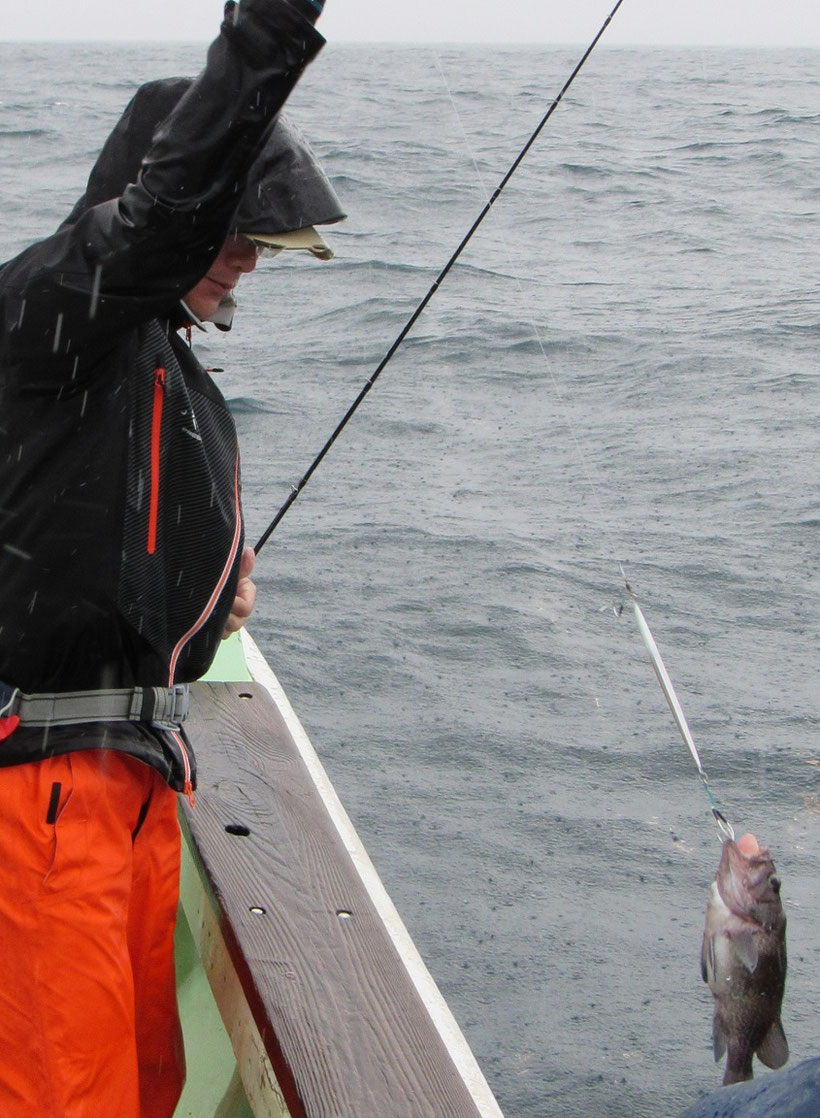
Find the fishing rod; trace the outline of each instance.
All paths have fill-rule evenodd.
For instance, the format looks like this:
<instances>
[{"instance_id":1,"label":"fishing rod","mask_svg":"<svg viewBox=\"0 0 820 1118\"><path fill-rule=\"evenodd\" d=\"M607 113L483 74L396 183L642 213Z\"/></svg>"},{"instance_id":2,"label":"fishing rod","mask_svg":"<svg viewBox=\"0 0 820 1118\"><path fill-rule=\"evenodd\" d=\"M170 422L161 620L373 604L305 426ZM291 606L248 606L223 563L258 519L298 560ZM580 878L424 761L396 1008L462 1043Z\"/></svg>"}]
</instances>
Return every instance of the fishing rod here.
<instances>
[{"instance_id":1,"label":"fishing rod","mask_svg":"<svg viewBox=\"0 0 820 1118\"><path fill-rule=\"evenodd\" d=\"M553 101L459 244L407 321L388 350L301 479L292 489L289 495L254 547L257 555L307 484L314 473L378 379L470 241L489 213L570 88L624 1L618 0Z\"/></svg>"}]
</instances>

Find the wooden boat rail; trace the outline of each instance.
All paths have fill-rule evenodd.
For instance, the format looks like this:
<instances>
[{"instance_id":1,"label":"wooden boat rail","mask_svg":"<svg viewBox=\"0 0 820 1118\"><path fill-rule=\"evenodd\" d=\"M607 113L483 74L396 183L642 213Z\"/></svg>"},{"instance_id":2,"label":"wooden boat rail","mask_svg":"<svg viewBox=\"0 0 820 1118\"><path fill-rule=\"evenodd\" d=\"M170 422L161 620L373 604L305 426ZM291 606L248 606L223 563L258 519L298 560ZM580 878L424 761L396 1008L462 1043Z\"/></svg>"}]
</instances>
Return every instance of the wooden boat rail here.
<instances>
[{"instance_id":1,"label":"wooden boat rail","mask_svg":"<svg viewBox=\"0 0 820 1118\"><path fill-rule=\"evenodd\" d=\"M201 682L193 686L189 732L197 753L200 774L195 807L185 803L180 817L190 857L185 858L180 902L235 1053L242 1084L255 1117L284 1118L503 1118L466 1042L398 917L280 686L248 637L245 648L258 682Z\"/></svg>"}]
</instances>

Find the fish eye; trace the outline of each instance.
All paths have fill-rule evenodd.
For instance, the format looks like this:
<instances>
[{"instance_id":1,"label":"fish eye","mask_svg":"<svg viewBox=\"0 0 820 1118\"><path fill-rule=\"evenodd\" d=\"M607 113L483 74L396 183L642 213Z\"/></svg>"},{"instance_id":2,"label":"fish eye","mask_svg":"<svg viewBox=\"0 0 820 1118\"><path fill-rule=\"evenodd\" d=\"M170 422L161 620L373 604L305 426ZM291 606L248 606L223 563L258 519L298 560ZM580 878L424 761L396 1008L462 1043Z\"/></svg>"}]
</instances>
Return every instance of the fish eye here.
<instances>
[{"instance_id":1,"label":"fish eye","mask_svg":"<svg viewBox=\"0 0 820 1118\"><path fill-rule=\"evenodd\" d=\"M781 880L775 875L771 875L769 879L769 883L774 891L779 894L781 885Z\"/></svg>"}]
</instances>

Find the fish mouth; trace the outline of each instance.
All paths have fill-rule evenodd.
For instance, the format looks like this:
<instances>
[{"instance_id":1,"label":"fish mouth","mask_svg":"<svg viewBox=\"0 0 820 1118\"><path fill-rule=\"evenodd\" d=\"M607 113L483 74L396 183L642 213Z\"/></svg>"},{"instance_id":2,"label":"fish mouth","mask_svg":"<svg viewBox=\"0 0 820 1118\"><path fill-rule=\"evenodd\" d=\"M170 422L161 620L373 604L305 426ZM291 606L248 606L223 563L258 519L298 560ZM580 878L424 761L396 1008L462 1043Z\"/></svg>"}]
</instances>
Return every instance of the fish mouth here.
<instances>
[{"instance_id":1,"label":"fish mouth","mask_svg":"<svg viewBox=\"0 0 820 1118\"><path fill-rule=\"evenodd\" d=\"M748 858L752 858L757 856L761 853L761 849L757 840L753 834L749 833L744 835L739 839L734 844L739 853Z\"/></svg>"},{"instance_id":2,"label":"fish mouth","mask_svg":"<svg viewBox=\"0 0 820 1118\"><path fill-rule=\"evenodd\" d=\"M715 881L716 889L725 905L736 917L753 922L766 928L772 921L772 913L781 909L780 898L781 881L778 876L768 848L761 847L753 835L745 835L736 841L727 840L724 844L723 854Z\"/></svg>"}]
</instances>

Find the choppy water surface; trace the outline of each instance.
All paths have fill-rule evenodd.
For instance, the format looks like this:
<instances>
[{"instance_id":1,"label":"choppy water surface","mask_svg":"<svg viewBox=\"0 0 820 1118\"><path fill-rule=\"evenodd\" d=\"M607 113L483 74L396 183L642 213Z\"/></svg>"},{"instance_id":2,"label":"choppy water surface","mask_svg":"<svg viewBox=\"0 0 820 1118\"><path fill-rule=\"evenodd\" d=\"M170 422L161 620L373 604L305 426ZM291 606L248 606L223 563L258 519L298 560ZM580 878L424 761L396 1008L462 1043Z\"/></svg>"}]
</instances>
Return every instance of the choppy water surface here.
<instances>
[{"instance_id":1,"label":"choppy water surface","mask_svg":"<svg viewBox=\"0 0 820 1118\"><path fill-rule=\"evenodd\" d=\"M675 729L630 616L615 618L622 560L664 653L722 808L738 827L752 829L775 850L789 918L790 972L784 1019L794 1062L816 1052L820 992L817 555L820 76L817 51L599 51L382 380L259 560L260 603L252 630L286 686L378 868L473 1047L508 1118L671 1116L721 1079L711 1059L710 998L697 965L706 895L720 852L696 771ZM242 435L247 528L256 539L398 332L574 65L568 50L330 47L301 85L292 108L328 168L350 216L331 236L335 262L277 258L247 282L236 330L199 346L210 363L221 366ZM201 48L8 46L0 45L0 246L4 258L55 226L79 193L95 151L139 79L196 70Z\"/></svg>"}]
</instances>

